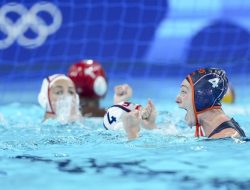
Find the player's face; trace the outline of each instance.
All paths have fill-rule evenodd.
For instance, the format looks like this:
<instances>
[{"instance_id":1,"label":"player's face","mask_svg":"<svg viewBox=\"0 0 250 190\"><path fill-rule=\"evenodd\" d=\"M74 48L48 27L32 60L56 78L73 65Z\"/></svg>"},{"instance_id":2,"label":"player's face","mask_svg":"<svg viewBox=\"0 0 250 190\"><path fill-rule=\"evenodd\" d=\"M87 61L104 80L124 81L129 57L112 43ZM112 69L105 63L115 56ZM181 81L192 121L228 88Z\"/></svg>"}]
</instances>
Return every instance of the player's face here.
<instances>
[{"instance_id":1,"label":"player's face","mask_svg":"<svg viewBox=\"0 0 250 190\"><path fill-rule=\"evenodd\" d=\"M77 106L76 96L77 97L75 88L73 82L69 80L64 79L60 79L56 81L52 84L52 85L49 92L49 96L53 110L57 113L61 112L63 110L59 110L62 109L67 110L68 113L73 115Z\"/></svg>"},{"instance_id":2,"label":"player's face","mask_svg":"<svg viewBox=\"0 0 250 190\"><path fill-rule=\"evenodd\" d=\"M185 120L190 127L195 126L196 122L194 112L192 100L192 90L191 86L187 80L186 79L182 82L180 91L176 98L176 102L179 106L181 108L187 111L186 115L185 116Z\"/></svg>"}]
</instances>

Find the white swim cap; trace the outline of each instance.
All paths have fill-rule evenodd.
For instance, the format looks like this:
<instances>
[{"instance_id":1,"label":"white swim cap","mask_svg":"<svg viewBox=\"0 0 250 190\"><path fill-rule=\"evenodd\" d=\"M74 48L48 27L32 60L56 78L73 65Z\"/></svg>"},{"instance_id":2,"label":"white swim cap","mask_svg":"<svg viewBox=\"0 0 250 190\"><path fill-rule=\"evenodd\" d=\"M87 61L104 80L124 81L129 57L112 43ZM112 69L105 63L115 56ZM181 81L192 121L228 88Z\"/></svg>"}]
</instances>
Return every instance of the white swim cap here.
<instances>
[{"instance_id":1,"label":"white swim cap","mask_svg":"<svg viewBox=\"0 0 250 190\"><path fill-rule=\"evenodd\" d=\"M122 114L127 113L133 110L140 109L141 106L139 104L135 104L130 102L121 102L120 104L114 105L109 108L108 109L105 115L104 114L104 119L103 124L105 129L109 130L113 130L122 129L123 127L122 118Z\"/></svg>"},{"instance_id":2,"label":"white swim cap","mask_svg":"<svg viewBox=\"0 0 250 190\"><path fill-rule=\"evenodd\" d=\"M54 83L55 82L61 79L65 79L66 80L71 81L71 79L65 75L63 74L55 74L48 77L43 80L40 92L38 96L38 101L42 108L46 109L46 112L50 112L54 113L54 110L52 108L49 97L49 90ZM79 105L79 99L78 95L76 95L77 102Z\"/></svg>"}]
</instances>

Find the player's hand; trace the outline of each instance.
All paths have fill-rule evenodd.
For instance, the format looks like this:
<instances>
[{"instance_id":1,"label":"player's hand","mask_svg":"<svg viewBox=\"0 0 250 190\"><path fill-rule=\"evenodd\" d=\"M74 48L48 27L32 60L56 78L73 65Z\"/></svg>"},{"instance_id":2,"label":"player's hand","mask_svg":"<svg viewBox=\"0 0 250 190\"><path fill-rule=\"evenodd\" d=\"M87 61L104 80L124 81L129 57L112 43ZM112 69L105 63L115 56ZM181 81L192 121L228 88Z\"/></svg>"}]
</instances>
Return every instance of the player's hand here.
<instances>
[{"instance_id":1,"label":"player's hand","mask_svg":"<svg viewBox=\"0 0 250 190\"><path fill-rule=\"evenodd\" d=\"M114 91L114 104L117 104L123 101L128 101L132 96L133 91L131 87L127 84L123 84L121 85L115 86Z\"/></svg>"},{"instance_id":2,"label":"player's hand","mask_svg":"<svg viewBox=\"0 0 250 190\"><path fill-rule=\"evenodd\" d=\"M143 127L147 129L154 129L158 127L156 125L155 122L157 114L156 108L155 107L152 101L150 100L148 100L148 102L145 108L142 108L140 112L142 120Z\"/></svg>"},{"instance_id":3,"label":"player's hand","mask_svg":"<svg viewBox=\"0 0 250 190\"><path fill-rule=\"evenodd\" d=\"M130 140L135 139L139 136L140 126L141 121L140 114L138 110L134 110L128 113L124 113L122 117L122 118L124 129L127 134L128 139Z\"/></svg>"}]
</instances>

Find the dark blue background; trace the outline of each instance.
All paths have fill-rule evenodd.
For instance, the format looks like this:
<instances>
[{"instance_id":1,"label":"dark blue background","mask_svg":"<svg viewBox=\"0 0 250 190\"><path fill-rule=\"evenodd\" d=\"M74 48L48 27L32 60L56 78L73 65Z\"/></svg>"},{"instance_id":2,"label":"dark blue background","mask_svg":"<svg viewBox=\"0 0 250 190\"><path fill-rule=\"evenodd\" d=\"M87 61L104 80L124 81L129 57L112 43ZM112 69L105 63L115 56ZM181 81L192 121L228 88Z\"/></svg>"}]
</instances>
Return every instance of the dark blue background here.
<instances>
[{"instance_id":1,"label":"dark blue background","mask_svg":"<svg viewBox=\"0 0 250 190\"><path fill-rule=\"evenodd\" d=\"M34 49L27 49L15 43L10 47L0 51L0 60L1 72L4 76L11 74L11 77L24 76L38 76L58 72L65 72L70 64L82 59L96 59L108 67L109 63L122 63L127 64L142 61L150 43L154 36L154 32L160 22L166 14L167 10L167 0L162 0L154 1L150 0L128 1L106 0L102 1L96 0L86 0L82 1L52 1L61 11L63 15L63 22L61 28L56 32L48 37L45 43L41 46ZM28 9L38 1L18 1L22 4L25 5ZM45 14L41 18L45 18L47 23L51 23L51 18ZM35 36L34 32L30 30L25 34L30 37ZM17 16L10 14L10 16L14 21ZM5 4L9 1L3 1L0 6ZM5 37L0 32L0 38Z\"/></svg>"},{"instance_id":2,"label":"dark blue background","mask_svg":"<svg viewBox=\"0 0 250 190\"><path fill-rule=\"evenodd\" d=\"M126 77L166 77L178 75L184 75L190 71L199 67L204 67L211 66L224 68L230 73L240 73L244 70L250 71L249 66L250 39L249 32L245 29L225 18L225 20L221 19L215 20L209 23L197 33L193 34L186 50L186 58L176 63L171 61L155 62L145 63L145 56L154 40L161 41L155 33L164 19L168 19L168 15L170 6L167 0L124 0L120 1L114 0L78 0L51 1L62 11L63 17L63 23L59 30L55 33L49 36L45 43L41 46L34 49L27 49L15 43L10 47L4 50L0 50L0 74L2 80L14 81L15 79L26 80L32 78L38 78L39 80L48 75L56 73L66 73L71 64L82 59L96 59L103 65L109 77L125 76ZM14 1L21 3L29 9L38 1L27 0L25 1ZM155 56L168 53L168 49L173 47L167 42L162 42L167 45L159 52ZM41 14L47 23L51 23L51 18L45 14ZM35 35L32 31L28 31L26 35L31 37ZM231 14L237 15L241 10L235 10ZM0 6L10 2L5 0L0 3ZM13 20L17 19L16 15L9 15ZM5 37L0 31L0 38ZM231 15L229 10L226 15ZM188 18L191 22L193 18ZM188 29L184 27L183 30Z\"/></svg>"}]
</instances>

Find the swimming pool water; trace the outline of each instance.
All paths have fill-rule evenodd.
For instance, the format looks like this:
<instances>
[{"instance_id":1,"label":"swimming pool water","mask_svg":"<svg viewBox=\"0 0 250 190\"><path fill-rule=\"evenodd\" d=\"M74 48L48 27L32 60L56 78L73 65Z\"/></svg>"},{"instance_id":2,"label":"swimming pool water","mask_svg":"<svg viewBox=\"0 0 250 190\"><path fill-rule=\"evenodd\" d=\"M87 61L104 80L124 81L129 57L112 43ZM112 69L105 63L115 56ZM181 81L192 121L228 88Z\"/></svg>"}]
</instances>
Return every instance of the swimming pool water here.
<instances>
[{"instance_id":1,"label":"swimming pool water","mask_svg":"<svg viewBox=\"0 0 250 190\"><path fill-rule=\"evenodd\" d=\"M36 103L18 103L4 104L0 106L0 112L3 116L0 126L0 185L1 189L120 189L205 189L218 189L222 190L235 189L250 189L249 159L250 160L249 142L232 139L216 140L197 139L193 137L193 130L186 127L182 119L185 113L175 105L174 98L178 90L175 89L175 83L171 82L167 89L162 89L156 94L156 90L162 88L152 82L153 88L145 93L138 90L134 95L134 101L144 104L151 96L158 110L157 124L161 129L153 131L142 131L139 139L128 143L122 131L107 131L102 126L102 119L96 118L86 118L81 122L70 125L61 125L54 121L42 123L43 111ZM250 105L245 94L236 104L223 106L226 113L236 119L245 131L249 137L249 127ZM112 98L112 92L104 102L103 106L110 104L108 99ZM139 89L141 83L137 82L134 88Z\"/></svg>"}]
</instances>

